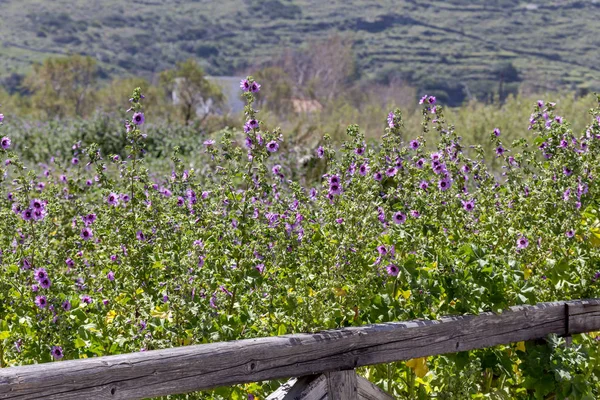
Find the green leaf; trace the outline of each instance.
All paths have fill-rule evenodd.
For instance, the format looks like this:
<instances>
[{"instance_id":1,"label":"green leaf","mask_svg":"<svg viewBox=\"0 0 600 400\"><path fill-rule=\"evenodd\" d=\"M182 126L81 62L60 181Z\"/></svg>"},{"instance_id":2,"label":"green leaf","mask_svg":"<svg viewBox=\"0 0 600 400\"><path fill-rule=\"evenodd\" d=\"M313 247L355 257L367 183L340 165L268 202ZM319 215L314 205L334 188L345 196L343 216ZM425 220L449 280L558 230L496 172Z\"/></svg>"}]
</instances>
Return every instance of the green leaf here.
<instances>
[{"instance_id":1,"label":"green leaf","mask_svg":"<svg viewBox=\"0 0 600 400\"><path fill-rule=\"evenodd\" d=\"M278 328L277 334L280 335L278 336L285 335L287 333L287 329L285 325L284 324L280 324Z\"/></svg>"}]
</instances>

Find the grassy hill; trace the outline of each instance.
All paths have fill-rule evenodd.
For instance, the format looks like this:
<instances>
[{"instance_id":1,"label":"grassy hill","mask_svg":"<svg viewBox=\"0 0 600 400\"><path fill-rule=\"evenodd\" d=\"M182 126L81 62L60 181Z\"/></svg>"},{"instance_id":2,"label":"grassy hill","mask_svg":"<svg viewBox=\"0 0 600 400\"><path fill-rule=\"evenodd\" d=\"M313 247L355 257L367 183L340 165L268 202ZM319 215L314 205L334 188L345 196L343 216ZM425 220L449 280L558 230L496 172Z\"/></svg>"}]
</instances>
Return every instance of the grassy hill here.
<instances>
[{"instance_id":1,"label":"grassy hill","mask_svg":"<svg viewBox=\"0 0 600 400\"><path fill-rule=\"evenodd\" d=\"M514 65L519 76L506 76L506 84L519 80L533 90L568 89L600 89L600 0L554 0L536 4L513 0L450 0L435 2L420 0L350 0L325 2L321 0L101 0L0 0L0 77L25 73L31 63L57 54L80 53L93 56L98 60L104 76L134 74L149 76L192 56L200 59L211 75L229 75L276 55L284 48L298 46L337 33L352 40L362 76L381 79L391 72L399 74L419 89L442 89L455 99L484 92L499 83L499 72Z\"/></svg>"}]
</instances>

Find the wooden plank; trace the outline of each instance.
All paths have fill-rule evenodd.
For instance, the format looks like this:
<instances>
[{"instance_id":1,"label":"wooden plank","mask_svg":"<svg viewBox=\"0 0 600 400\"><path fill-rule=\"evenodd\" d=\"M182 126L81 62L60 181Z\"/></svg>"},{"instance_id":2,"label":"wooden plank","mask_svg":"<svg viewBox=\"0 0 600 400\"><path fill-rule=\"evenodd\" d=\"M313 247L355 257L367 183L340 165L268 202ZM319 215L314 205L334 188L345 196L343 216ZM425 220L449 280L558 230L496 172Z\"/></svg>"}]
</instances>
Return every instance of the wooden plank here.
<instances>
[{"instance_id":1,"label":"wooden plank","mask_svg":"<svg viewBox=\"0 0 600 400\"><path fill-rule=\"evenodd\" d=\"M314 375L306 376L296 379L297 378L292 379L284 384L276 391L267 397L266 400L323 400L326 396L327 384L325 376L323 374L319 375Z\"/></svg>"},{"instance_id":2,"label":"wooden plank","mask_svg":"<svg viewBox=\"0 0 600 400\"><path fill-rule=\"evenodd\" d=\"M338 371L328 372L325 374L327 378L327 400L358 400L357 377L355 370L344 370L342 371Z\"/></svg>"},{"instance_id":3,"label":"wooden plank","mask_svg":"<svg viewBox=\"0 0 600 400\"><path fill-rule=\"evenodd\" d=\"M589 332L597 329L589 329L592 327L600 325L600 303L589 301L587 302L569 302L566 304L567 312L569 319L568 326L568 330L565 334L570 335L580 333Z\"/></svg>"},{"instance_id":4,"label":"wooden plank","mask_svg":"<svg viewBox=\"0 0 600 400\"><path fill-rule=\"evenodd\" d=\"M389 394L363 377L358 374L357 383L359 399L364 400L394 400L394 398Z\"/></svg>"},{"instance_id":5,"label":"wooden plank","mask_svg":"<svg viewBox=\"0 0 600 400\"><path fill-rule=\"evenodd\" d=\"M441 354L487 347L514 342L542 338L551 333L565 335L569 319L571 332L600 331L599 300L545 303L534 306L518 306L498 315L489 313L476 316L450 317L435 321L412 321L355 327L309 334L299 334L183 347L145 352L0 369L0 399L123 399L136 399L182 393L235 384L293 377ZM566 304L570 306L571 316L565 313Z\"/></svg>"}]
</instances>

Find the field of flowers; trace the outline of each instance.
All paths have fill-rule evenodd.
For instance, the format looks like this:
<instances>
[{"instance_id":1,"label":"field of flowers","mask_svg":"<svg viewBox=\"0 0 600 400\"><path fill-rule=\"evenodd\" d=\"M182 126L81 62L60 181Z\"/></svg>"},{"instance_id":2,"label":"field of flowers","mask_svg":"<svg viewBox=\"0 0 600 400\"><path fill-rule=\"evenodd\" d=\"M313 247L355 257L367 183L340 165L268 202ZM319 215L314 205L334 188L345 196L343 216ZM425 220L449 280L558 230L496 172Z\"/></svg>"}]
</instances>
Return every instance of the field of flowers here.
<instances>
[{"instance_id":1,"label":"field of flowers","mask_svg":"<svg viewBox=\"0 0 600 400\"><path fill-rule=\"evenodd\" d=\"M460 134L444 117L444 108L431 96L422 97L423 132L405 132L400 109L389 113L381 142L366 141L358 125L349 125L344 145L335 146L327 136L309 159L286 145L280 130L265 130L252 102L261 86L250 77L241 83L247 120L242 132L228 129L185 150L194 154L196 169L183 160L180 146L161 147L161 162L150 156L159 141L146 131L142 92L134 90L127 123L101 143L59 150L61 155L38 160L32 150L42 141L53 147L52 137L13 137L10 130L1 133L2 193L0 216L0 367L124 353L195 344L384 322L501 310L513 305L600 296L600 221L597 210L600 202L600 106L591 110L590 123L583 133L573 132L552 102L533 103L527 138L504 144L501 131L490 126L489 137L496 154L485 154L481 146L462 146ZM596 399L600 392L600 354L595 333L577 336L570 347L557 338L359 369L361 374L399 398ZM264 398L279 382L266 382L183 396L189 398ZM297 173L298 164L310 164L318 179ZM105 153L109 139L126 145L126 151L114 145L115 154ZM498 172L490 171L485 156L502 165ZM435 144L424 140L434 132L437 137Z\"/></svg>"}]
</instances>

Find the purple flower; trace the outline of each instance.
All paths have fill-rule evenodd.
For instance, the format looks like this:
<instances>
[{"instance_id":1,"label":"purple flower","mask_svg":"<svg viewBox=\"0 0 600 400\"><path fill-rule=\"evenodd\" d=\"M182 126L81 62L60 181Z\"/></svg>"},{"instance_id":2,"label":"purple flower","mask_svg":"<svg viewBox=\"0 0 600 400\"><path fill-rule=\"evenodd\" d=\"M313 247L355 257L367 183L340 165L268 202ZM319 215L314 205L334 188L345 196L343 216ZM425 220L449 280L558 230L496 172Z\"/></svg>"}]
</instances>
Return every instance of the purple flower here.
<instances>
[{"instance_id":1,"label":"purple flower","mask_svg":"<svg viewBox=\"0 0 600 400\"><path fill-rule=\"evenodd\" d=\"M321 146L319 146L316 151L317 155L318 158L322 158L323 157L325 152L324 153L324 148Z\"/></svg>"},{"instance_id":2,"label":"purple flower","mask_svg":"<svg viewBox=\"0 0 600 400\"><path fill-rule=\"evenodd\" d=\"M396 212L393 216L392 218L395 223L398 224L403 224L405 223L407 218L405 214L401 212Z\"/></svg>"},{"instance_id":3,"label":"purple flower","mask_svg":"<svg viewBox=\"0 0 600 400\"><path fill-rule=\"evenodd\" d=\"M130 201L130 196L127 194L122 194L118 197L125 203L126 203Z\"/></svg>"},{"instance_id":4,"label":"purple flower","mask_svg":"<svg viewBox=\"0 0 600 400\"><path fill-rule=\"evenodd\" d=\"M87 227L86 227L82 229L80 235L81 238L86 241L92 238L93 237L93 233L91 229Z\"/></svg>"},{"instance_id":5,"label":"purple flower","mask_svg":"<svg viewBox=\"0 0 600 400\"><path fill-rule=\"evenodd\" d=\"M411 210L410 213L413 218L419 218L420 216L420 212L417 210Z\"/></svg>"},{"instance_id":6,"label":"purple flower","mask_svg":"<svg viewBox=\"0 0 600 400\"><path fill-rule=\"evenodd\" d=\"M395 167L391 167L386 170L386 174L388 177L392 177L392 176L396 175L397 171L397 168Z\"/></svg>"},{"instance_id":7,"label":"purple flower","mask_svg":"<svg viewBox=\"0 0 600 400\"><path fill-rule=\"evenodd\" d=\"M40 285L43 289L47 289L50 288L51 284L51 283L50 279L46 277L46 278L39 280Z\"/></svg>"},{"instance_id":8,"label":"purple flower","mask_svg":"<svg viewBox=\"0 0 600 400\"><path fill-rule=\"evenodd\" d=\"M354 150L355 154L356 154L360 156L362 156L365 152L365 148L363 147L359 147Z\"/></svg>"},{"instance_id":9,"label":"purple flower","mask_svg":"<svg viewBox=\"0 0 600 400\"><path fill-rule=\"evenodd\" d=\"M82 217L82 219L85 225L90 225L93 223L94 223L97 218L96 214L92 213L91 213Z\"/></svg>"},{"instance_id":10,"label":"purple flower","mask_svg":"<svg viewBox=\"0 0 600 400\"><path fill-rule=\"evenodd\" d=\"M107 274L107 279L112 282L113 280L114 282L115 276L115 275L113 271L109 271Z\"/></svg>"},{"instance_id":11,"label":"purple flower","mask_svg":"<svg viewBox=\"0 0 600 400\"><path fill-rule=\"evenodd\" d=\"M279 145L276 141L272 141L268 143L267 144L267 150L270 152L275 152L279 149Z\"/></svg>"},{"instance_id":12,"label":"purple flower","mask_svg":"<svg viewBox=\"0 0 600 400\"><path fill-rule=\"evenodd\" d=\"M528 239L524 236L522 236L517 239L517 248L520 249L524 249L528 247L529 243Z\"/></svg>"},{"instance_id":13,"label":"purple flower","mask_svg":"<svg viewBox=\"0 0 600 400\"><path fill-rule=\"evenodd\" d=\"M378 218L380 222L384 223L385 221L385 213L383 208L382 207L378 207Z\"/></svg>"},{"instance_id":14,"label":"purple flower","mask_svg":"<svg viewBox=\"0 0 600 400\"><path fill-rule=\"evenodd\" d=\"M386 268L388 275L396 277L399 273L399 269L396 265L392 264L389 264Z\"/></svg>"},{"instance_id":15,"label":"purple flower","mask_svg":"<svg viewBox=\"0 0 600 400\"><path fill-rule=\"evenodd\" d=\"M329 193L333 195L337 195L341 194L342 188L341 190L341 186L339 183L335 183L330 185L330 189Z\"/></svg>"},{"instance_id":16,"label":"purple flower","mask_svg":"<svg viewBox=\"0 0 600 400\"><path fill-rule=\"evenodd\" d=\"M51 354L54 359L58 360L63 358L64 357L64 353L63 352L62 347L58 346L53 346L51 349Z\"/></svg>"},{"instance_id":17,"label":"purple flower","mask_svg":"<svg viewBox=\"0 0 600 400\"><path fill-rule=\"evenodd\" d=\"M573 238L575 236L575 232L573 230L569 230L564 234L569 238Z\"/></svg>"},{"instance_id":18,"label":"purple flower","mask_svg":"<svg viewBox=\"0 0 600 400\"><path fill-rule=\"evenodd\" d=\"M249 79L242 79L240 82L240 88L245 92L251 91L250 90L250 82L247 80Z\"/></svg>"},{"instance_id":19,"label":"purple flower","mask_svg":"<svg viewBox=\"0 0 600 400\"><path fill-rule=\"evenodd\" d=\"M90 296L86 295L85 295L81 297L81 301L86 304L91 304L92 302L92 298Z\"/></svg>"},{"instance_id":20,"label":"purple flower","mask_svg":"<svg viewBox=\"0 0 600 400\"><path fill-rule=\"evenodd\" d=\"M47 305L47 300L46 296L36 296L35 300L35 304L40 308L42 309L46 307Z\"/></svg>"},{"instance_id":21,"label":"purple flower","mask_svg":"<svg viewBox=\"0 0 600 400\"><path fill-rule=\"evenodd\" d=\"M265 265L261 263L261 264L256 265L254 268L261 274L263 273L265 269Z\"/></svg>"},{"instance_id":22,"label":"purple flower","mask_svg":"<svg viewBox=\"0 0 600 400\"><path fill-rule=\"evenodd\" d=\"M247 124L250 129L257 129L259 126L259 122L255 119L250 119L252 120L248 120L246 124Z\"/></svg>"},{"instance_id":23,"label":"purple flower","mask_svg":"<svg viewBox=\"0 0 600 400\"><path fill-rule=\"evenodd\" d=\"M422 169L424 167L425 161L422 157L421 159L417 160L415 164L417 168Z\"/></svg>"},{"instance_id":24,"label":"purple flower","mask_svg":"<svg viewBox=\"0 0 600 400\"><path fill-rule=\"evenodd\" d=\"M505 153L505 149L501 146L499 146L496 148L496 152L497 156L500 156L504 154Z\"/></svg>"},{"instance_id":25,"label":"purple flower","mask_svg":"<svg viewBox=\"0 0 600 400\"><path fill-rule=\"evenodd\" d=\"M204 145L207 147L210 147L215 144L215 140L211 139L204 141Z\"/></svg>"},{"instance_id":26,"label":"purple flower","mask_svg":"<svg viewBox=\"0 0 600 400\"><path fill-rule=\"evenodd\" d=\"M30 208L26 209L21 213L22 220L28 221L32 219L33 217L33 210Z\"/></svg>"},{"instance_id":27,"label":"purple flower","mask_svg":"<svg viewBox=\"0 0 600 400\"><path fill-rule=\"evenodd\" d=\"M256 93L260 91L261 85L255 82L253 82L250 86L249 90L253 93Z\"/></svg>"},{"instance_id":28,"label":"purple flower","mask_svg":"<svg viewBox=\"0 0 600 400\"><path fill-rule=\"evenodd\" d=\"M417 140L412 140L410 143L410 145L411 149L415 150L419 148L420 144Z\"/></svg>"},{"instance_id":29,"label":"purple flower","mask_svg":"<svg viewBox=\"0 0 600 400\"><path fill-rule=\"evenodd\" d=\"M4 115L2 114L0 114L0 123L3 122L4 118Z\"/></svg>"},{"instance_id":30,"label":"purple flower","mask_svg":"<svg viewBox=\"0 0 600 400\"><path fill-rule=\"evenodd\" d=\"M143 124L145 122L145 118L143 113L139 112L137 112L133 114L132 120L134 124L138 125L138 126Z\"/></svg>"},{"instance_id":31,"label":"purple flower","mask_svg":"<svg viewBox=\"0 0 600 400\"><path fill-rule=\"evenodd\" d=\"M141 230L138 230L136 233L136 238L141 241L145 241L146 239L145 235L144 234Z\"/></svg>"},{"instance_id":32,"label":"purple flower","mask_svg":"<svg viewBox=\"0 0 600 400\"><path fill-rule=\"evenodd\" d=\"M71 258L67 258L65 261L66 265L70 268L73 268L75 264L73 260Z\"/></svg>"},{"instance_id":33,"label":"purple flower","mask_svg":"<svg viewBox=\"0 0 600 400\"><path fill-rule=\"evenodd\" d=\"M43 268L39 268L34 271L34 278L39 282L49 277L45 269Z\"/></svg>"},{"instance_id":34,"label":"purple flower","mask_svg":"<svg viewBox=\"0 0 600 400\"><path fill-rule=\"evenodd\" d=\"M34 209L33 212L33 219L37 221L43 220L46 214L45 210L43 209Z\"/></svg>"},{"instance_id":35,"label":"purple flower","mask_svg":"<svg viewBox=\"0 0 600 400\"><path fill-rule=\"evenodd\" d=\"M419 187L421 189L425 191L428 189L429 185L428 181L427 181L424 180L420 182Z\"/></svg>"},{"instance_id":36,"label":"purple flower","mask_svg":"<svg viewBox=\"0 0 600 400\"><path fill-rule=\"evenodd\" d=\"M444 177L444 178L438 181L438 187L441 191L445 191L449 189L450 188L452 183L450 179L448 177Z\"/></svg>"},{"instance_id":37,"label":"purple flower","mask_svg":"<svg viewBox=\"0 0 600 400\"><path fill-rule=\"evenodd\" d=\"M555 120L558 124L562 124L563 122L563 118L559 116L557 116L556 115Z\"/></svg>"},{"instance_id":38,"label":"purple flower","mask_svg":"<svg viewBox=\"0 0 600 400\"><path fill-rule=\"evenodd\" d=\"M499 137L501 133L500 129L499 128L495 128L493 131L493 134L497 137Z\"/></svg>"},{"instance_id":39,"label":"purple flower","mask_svg":"<svg viewBox=\"0 0 600 400\"><path fill-rule=\"evenodd\" d=\"M432 105L436 104L436 97L432 96L429 96L428 101L429 104Z\"/></svg>"},{"instance_id":40,"label":"purple flower","mask_svg":"<svg viewBox=\"0 0 600 400\"><path fill-rule=\"evenodd\" d=\"M377 247L377 250L380 255L386 255L388 251L387 252L387 248L383 245L381 245Z\"/></svg>"},{"instance_id":41,"label":"purple flower","mask_svg":"<svg viewBox=\"0 0 600 400\"><path fill-rule=\"evenodd\" d=\"M443 163L437 161L433 163L432 168L434 173L439 175L440 174L445 173L447 172L446 165Z\"/></svg>"},{"instance_id":42,"label":"purple flower","mask_svg":"<svg viewBox=\"0 0 600 400\"><path fill-rule=\"evenodd\" d=\"M75 157L73 159L72 157L71 163L74 165L78 165L79 163L79 159Z\"/></svg>"},{"instance_id":43,"label":"purple flower","mask_svg":"<svg viewBox=\"0 0 600 400\"><path fill-rule=\"evenodd\" d=\"M29 270L31 267L31 262L28 258L24 258L22 261L22 269L25 270Z\"/></svg>"},{"instance_id":44,"label":"purple flower","mask_svg":"<svg viewBox=\"0 0 600 400\"><path fill-rule=\"evenodd\" d=\"M9 149L11 145L11 139L8 137L3 137L0 141L0 146L5 150Z\"/></svg>"},{"instance_id":45,"label":"purple flower","mask_svg":"<svg viewBox=\"0 0 600 400\"><path fill-rule=\"evenodd\" d=\"M114 206L118 205L119 202L118 197L119 196L114 193L110 193L107 198L107 203Z\"/></svg>"},{"instance_id":46,"label":"purple flower","mask_svg":"<svg viewBox=\"0 0 600 400\"><path fill-rule=\"evenodd\" d=\"M475 206L474 201L475 200L471 200L467 201L462 201L463 208L467 211L471 212L472 211L473 211Z\"/></svg>"},{"instance_id":47,"label":"purple flower","mask_svg":"<svg viewBox=\"0 0 600 400\"><path fill-rule=\"evenodd\" d=\"M563 173L567 176L571 176L573 172L572 170L567 167L564 167L563 169Z\"/></svg>"},{"instance_id":48,"label":"purple flower","mask_svg":"<svg viewBox=\"0 0 600 400\"><path fill-rule=\"evenodd\" d=\"M388 127L391 129L395 127L394 118L394 113L392 112L390 112L387 117Z\"/></svg>"},{"instance_id":49,"label":"purple flower","mask_svg":"<svg viewBox=\"0 0 600 400\"><path fill-rule=\"evenodd\" d=\"M359 174L362 176L366 176L369 170L369 168L368 164L364 163L366 164L362 164L359 168Z\"/></svg>"},{"instance_id":50,"label":"purple flower","mask_svg":"<svg viewBox=\"0 0 600 400\"><path fill-rule=\"evenodd\" d=\"M377 181L381 181L383 178L383 174L380 172L376 172L373 176L373 178Z\"/></svg>"},{"instance_id":51,"label":"purple flower","mask_svg":"<svg viewBox=\"0 0 600 400\"><path fill-rule=\"evenodd\" d=\"M67 300L65 300L62 304L62 306L61 304L63 310L65 311L69 311L71 308L71 303Z\"/></svg>"}]
</instances>

